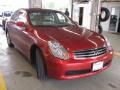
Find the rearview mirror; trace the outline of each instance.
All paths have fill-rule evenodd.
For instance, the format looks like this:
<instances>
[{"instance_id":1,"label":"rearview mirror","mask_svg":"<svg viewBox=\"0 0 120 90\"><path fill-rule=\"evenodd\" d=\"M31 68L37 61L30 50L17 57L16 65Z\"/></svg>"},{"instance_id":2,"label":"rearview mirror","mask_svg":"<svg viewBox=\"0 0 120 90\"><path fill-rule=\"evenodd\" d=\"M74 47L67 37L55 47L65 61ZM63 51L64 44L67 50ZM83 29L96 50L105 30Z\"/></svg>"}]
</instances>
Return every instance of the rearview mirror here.
<instances>
[{"instance_id":1,"label":"rearview mirror","mask_svg":"<svg viewBox=\"0 0 120 90\"><path fill-rule=\"evenodd\" d=\"M17 22L16 25L20 27L25 27L25 23L23 22Z\"/></svg>"}]
</instances>

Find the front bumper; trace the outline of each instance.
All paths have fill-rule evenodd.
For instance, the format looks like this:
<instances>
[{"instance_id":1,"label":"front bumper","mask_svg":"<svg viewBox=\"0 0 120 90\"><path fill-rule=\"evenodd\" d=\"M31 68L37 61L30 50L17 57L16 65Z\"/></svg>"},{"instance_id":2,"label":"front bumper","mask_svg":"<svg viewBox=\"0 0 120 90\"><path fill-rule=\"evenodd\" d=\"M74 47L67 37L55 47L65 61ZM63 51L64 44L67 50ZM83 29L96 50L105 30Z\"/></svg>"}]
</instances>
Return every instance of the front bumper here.
<instances>
[{"instance_id":1,"label":"front bumper","mask_svg":"<svg viewBox=\"0 0 120 90\"><path fill-rule=\"evenodd\" d=\"M77 59L78 60L72 59L64 61L60 60L57 58L50 56L49 56L45 59L47 59L47 67L48 75L51 77L58 79L70 79L81 78L89 76L94 75L108 68L111 64L111 63L113 56L113 52L111 49L110 51L103 55L97 57L91 58L85 58L81 60ZM102 69L96 71L92 71L92 69L93 63L98 62L100 61L103 61L104 62L103 67Z\"/></svg>"}]
</instances>

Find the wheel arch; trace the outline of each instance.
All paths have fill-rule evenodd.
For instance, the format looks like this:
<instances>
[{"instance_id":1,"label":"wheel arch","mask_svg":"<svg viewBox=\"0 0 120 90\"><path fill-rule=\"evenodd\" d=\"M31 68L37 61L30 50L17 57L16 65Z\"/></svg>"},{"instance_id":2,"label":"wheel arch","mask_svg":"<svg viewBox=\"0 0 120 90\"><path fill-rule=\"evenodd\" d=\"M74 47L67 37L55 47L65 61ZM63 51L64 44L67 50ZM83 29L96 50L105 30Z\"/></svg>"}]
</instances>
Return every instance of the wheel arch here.
<instances>
[{"instance_id":1,"label":"wheel arch","mask_svg":"<svg viewBox=\"0 0 120 90\"><path fill-rule=\"evenodd\" d=\"M35 53L36 55L36 49L39 49L41 54L43 57L45 59L44 56L42 49L36 44L32 44L34 45L31 45L30 52L30 60L32 65L35 66L36 64L36 58ZM45 60L42 60L44 61L45 68L47 66Z\"/></svg>"}]
</instances>

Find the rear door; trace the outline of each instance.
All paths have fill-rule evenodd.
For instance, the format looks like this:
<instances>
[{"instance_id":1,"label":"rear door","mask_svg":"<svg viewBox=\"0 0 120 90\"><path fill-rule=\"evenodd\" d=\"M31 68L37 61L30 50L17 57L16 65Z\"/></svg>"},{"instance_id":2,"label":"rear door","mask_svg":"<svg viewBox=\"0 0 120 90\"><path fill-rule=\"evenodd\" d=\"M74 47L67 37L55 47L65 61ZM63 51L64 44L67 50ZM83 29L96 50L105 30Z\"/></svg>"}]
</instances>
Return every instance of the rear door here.
<instances>
[{"instance_id":1,"label":"rear door","mask_svg":"<svg viewBox=\"0 0 120 90\"><path fill-rule=\"evenodd\" d=\"M32 41L31 37L27 31L30 31L28 30L27 30L27 26L28 22L27 19L27 15L26 11L22 10L21 10L19 11L18 11L14 17L14 20L10 22L11 26L10 24L11 28L11 31L10 29L11 33L10 34L12 38L12 40L14 43L12 44L15 44L16 48L18 48L21 53L23 53L27 58L30 52L29 53L29 49L30 47L33 42L33 39ZM24 22L24 25L26 26L22 27L17 25L18 22Z\"/></svg>"},{"instance_id":2,"label":"rear door","mask_svg":"<svg viewBox=\"0 0 120 90\"><path fill-rule=\"evenodd\" d=\"M16 20L18 17L18 11L16 11L11 17L10 21L7 23L7 28L9 32L12 43L16 46L17 46L16 39L16 32L15 34L16 28L16 23L15 25L16 21Z\"/></svg>"},{"instance_id":3,"label":"rear door","mask_svg":"<svg viewBox=\"0 0 120 90\"><path fill-rule=\"evenodd\" d=\"M20 12L19 10L19 14L15 21L15 23L20 22L24 22L24 26L23 27L19 26L16 25L15 29L14 33L15 31L16 36L15 37L15 41L17 45L19 50L27 57L28 57L29 53L29 49L32 42L31 43L31 39L29 33L27 31L27 23L28 25L27 17L27 13L25 11L21 10Z\"/></svg>"}]
</instances>

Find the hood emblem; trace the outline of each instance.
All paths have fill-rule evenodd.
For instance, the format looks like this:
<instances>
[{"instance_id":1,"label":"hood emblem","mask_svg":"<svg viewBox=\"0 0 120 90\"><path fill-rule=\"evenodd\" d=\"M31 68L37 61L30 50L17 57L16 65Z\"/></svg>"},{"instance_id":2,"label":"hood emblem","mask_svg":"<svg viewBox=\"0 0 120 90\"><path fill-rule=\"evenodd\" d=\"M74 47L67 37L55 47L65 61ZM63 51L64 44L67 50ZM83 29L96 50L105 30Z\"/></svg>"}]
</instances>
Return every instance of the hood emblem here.
<instances>
[{"instance_id":1,"label":"hood emblem","mask_svg":"<svg viewBox=\"0 0 120 90\"><path fill-rule=\"evenodd\" d=\"M95 50L94 53L96 56L100 54L99 53L98 50Z\"/></svg>"}]
</instances>

